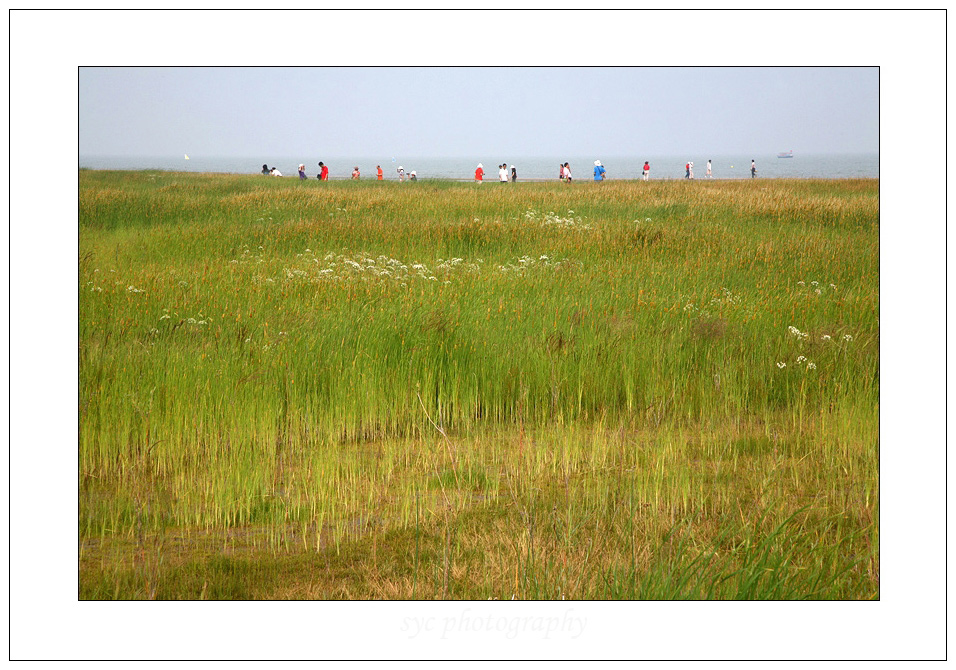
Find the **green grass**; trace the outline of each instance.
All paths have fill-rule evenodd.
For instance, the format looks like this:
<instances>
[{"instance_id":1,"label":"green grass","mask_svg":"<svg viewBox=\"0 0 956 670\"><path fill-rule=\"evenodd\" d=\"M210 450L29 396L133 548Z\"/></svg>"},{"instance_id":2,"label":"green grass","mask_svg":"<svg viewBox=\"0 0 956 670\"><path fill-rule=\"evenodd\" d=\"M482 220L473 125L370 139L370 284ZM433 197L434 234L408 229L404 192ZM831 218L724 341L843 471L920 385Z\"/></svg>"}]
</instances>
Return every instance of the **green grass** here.
<instances>
[{"instance_id":1,"label":"green grass","mask_svg":"<svg viewBox=\"0 0 956 670\"><path fill-rule=\"evenodd\" d=\"M80 171L80 598L879 598L879 205L877 180L562 183L520 184L325 182L243 176Z\"/></svg>"}]
</instances>

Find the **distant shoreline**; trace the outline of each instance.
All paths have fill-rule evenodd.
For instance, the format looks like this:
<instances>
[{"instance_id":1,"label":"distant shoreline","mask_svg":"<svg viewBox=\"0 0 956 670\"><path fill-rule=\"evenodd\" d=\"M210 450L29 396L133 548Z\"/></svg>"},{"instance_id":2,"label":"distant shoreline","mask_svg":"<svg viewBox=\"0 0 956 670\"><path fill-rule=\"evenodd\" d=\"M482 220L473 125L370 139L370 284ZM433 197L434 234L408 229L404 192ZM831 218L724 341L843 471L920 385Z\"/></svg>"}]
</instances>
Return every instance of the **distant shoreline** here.
<instances>
[{"instance_id":1,"label":"distant shoreline","mask_svg":"<svg viewBox=\"0 0 956 670\"><path fill-rule=\"evenodd\" d=\"M861 180L879 180L879 176L815 177L789 176L784 177L778 176L763 177L759 176L755 178L744 176L700 178L689 179L682 177L650 177L647 182L689 182L702 183L722 181L773 181L794 180L803 181L822 180L826 181ZM319 181L313 176L305 180L300 180L296 174L275 177L253 173L173 170L162 168L124 169L98 168L79 166L78 171L115 172L125 172L134 173L157 172L168 174L200 176L205 175L215 175L257 177L268 177L272 179L288 179L296 181ZM558 178L520 178L515 182L502 182L491 179L482 180L481 184L518 183L560 183ZM465 183L474 183L474 178L438 177L418 177L417 182L435 181ZM644 181L641 176L632 177L606 178L605 181L614 182ZM357 180L363 182L400 182L396 177L381 180L370 177ZM327 181L342 182L354 181L349 177L333 176ZM574 179L571 183L594 182L593 178ZM407 178L404 182L412 182Z\"/></svg>"}]
</instances>

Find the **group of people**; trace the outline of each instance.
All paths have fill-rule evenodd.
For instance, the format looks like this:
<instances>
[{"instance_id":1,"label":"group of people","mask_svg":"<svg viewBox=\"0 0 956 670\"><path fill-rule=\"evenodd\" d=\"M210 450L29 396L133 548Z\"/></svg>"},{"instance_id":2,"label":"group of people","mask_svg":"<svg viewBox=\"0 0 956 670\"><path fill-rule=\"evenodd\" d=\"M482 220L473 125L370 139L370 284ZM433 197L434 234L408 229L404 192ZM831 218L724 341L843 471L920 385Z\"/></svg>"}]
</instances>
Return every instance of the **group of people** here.
<instances>
[{"instance_id":1,"label":"group of people","mask_svg":"<svg viewBox=\"0 0 956 670\"><path fill-rule=\"evenodd\" d=\"M559 178L568 184L572 181L571 170L568 162L559 165ZM606 171L600 160L596 160L594 170L594 181L602 181L607 178ZM508 165L504 163L498 166L499 174L499 181L506 184L509 180ZM483 166L480 162L476 167L474 179L478 183L483 183L484 171ZM517 173L515 165L510 165L510 178L511 182L517 182ZM645 163L645 169L649 171L649 167Z\"/></svg>"},{"instance_id":2,"label":"group of people","mask_svg":"<svg viewBox=\"0 0 956 670\"><path fill-rule=\"evenodd\" d=\"M694 178L693 170L694 164L691 160L685 166L685 178L690 179ZM709 179L713 177L712 170L712 162L709 158L706 165L706 175Z\"/></svg>"},{"instance_id":3,"label":"group of people","mask_svg":"<svg viewBox=\"0 0 956 670\"><path fill-rule=\"evenodd\" d=\"M693 171L694 163L690 161L685 164L685 179L693 179L694 175ZM706 165L706 178L713 178L712 167L712 162L709 158ZM752 178L755 178L756 174L756 169L755 160L752 158L750 169ZM645 165L645 181L647 172L649 169L646 162Z\"/></svg>"},{"instance_id":4,"label":"group of people","mask_svg":"<svg viewBox=\"0 0 956 670\"><path fill-rule=\"evenodd\" d=\"M604 167L599 159L594 162L594 172L593 170L594 181L599 182L603 181L608 178L605 167ZM573 179L569 163L567 162L559 165L559 179L566 183L571 183ZM649 167L645 163L645 170L649 170Z\"/></svg>"},{"instance_id":5,"label":"group of people","mask_svg":"<svg viewBox=\"0 0 956 670\"><path fill-rule=\"evenodd\" d=\"M315 178L326 182L329 178L329 167L321 161L318 163L319 171ZM397 170L400 181L408 180L413 181L417 181L417 173L413 169L407 176L403 167L399 166ZM268 164L263 164L261 174L271 176L280 177L284 175L275 167L269 167ZM298 175L301 181L307 179L305 164L299 164L298 169ZM352 180L358 180L361 176L361 172L358 166L355 166L351 174ZM380 165L376 165L377 177L378 181L384 180L384 175L383 170Z\"/></svg>"},{"instance_id":6,"label":"group of people","mask_svg":"<svg viewBox=\"0 0 956 670\"><path fill-rule=\"evenodd\" d=\"M600 160L595 160L594 165L594 181L601 182L608 178L606 171ZM559 164L559 179L567 184L573 180L569 163ZM397 171L400 182L417 180L417 172L413 170L407 174L402 166L398 166ZM506 184L509 180L508 165L503 163L498 166L499 181ZM321 160L318 164L320 171L315 177L326 182L329 178L329 168ZM281 177L282 173L275 167L269 168L267 164L263 164L261 174ZM694 179L693 168L694 164L691 160L685 164L685 179ZM475 171L475 182L483 183L484 172L483 165L479 163ZM642 171L642 180L648 181L650 173L650 167L649 162L645 161ZM517 182L517 173L515 165L510 165L510 182ZM307 179L304 164L299 164L298 169L298 175L301 180ZM706 166L706 178L713 178L712 167L712 161L708 160ZM355 166L351 174L352 180L358 180L361 176L359 167ZM377 164L377 180L384 180L384 175L381 166ZM751 178L756 177L756 169L755 160L751 159Z\"/></svg>"},{"instance_id":7,"label":"group of people","mask_svg":"<svg viewBox=\"0 0 956 670\"><path fill-rule=\"evenodd\" d=\"M399 176L399 181L402 182L406 181L406 179L410 181L417 181L417 172L413 170L407 174L402 166L397 167L397 172ZM381 180L383 179L382 172L380 166L378 168L378 179Z\"/></svg>"},{"instance_id":8,"label":"group of people","mask_svg":"<svg viewBox=\"0 0 956 670\"><path fill-rule=\"evenodd\" d=\"M498 164L499 182L502 183L507 183L509 180L508 165L504 163L499 165ZM479 183L483 183L484 171L483 166L480 162L475 169L475 182ZM515 165L511 165L510 170L510 178L511 182L517 182L517 173Z\"/></svg>"}]
</instances>

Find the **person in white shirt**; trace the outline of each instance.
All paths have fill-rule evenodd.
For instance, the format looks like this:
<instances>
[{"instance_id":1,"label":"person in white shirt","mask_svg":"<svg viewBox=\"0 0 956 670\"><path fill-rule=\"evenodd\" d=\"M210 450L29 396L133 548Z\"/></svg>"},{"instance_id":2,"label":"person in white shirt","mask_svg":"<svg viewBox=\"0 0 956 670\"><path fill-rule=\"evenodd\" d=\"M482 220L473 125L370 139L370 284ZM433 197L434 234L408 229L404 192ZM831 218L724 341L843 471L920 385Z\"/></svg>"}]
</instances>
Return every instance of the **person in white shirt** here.
<instances>
[{"instance_id":1,"label":"person in white shirt","mask_svg":"<svg viewBox=\"0 0 956 670\"><path fill-rule=\"evenodd\" d=\"M499 167L499 179L501 183L508 183L508 178L506 164L501 164Z\"/></svg>"},{"instance_id":2,"label":"person in white shirt","mask_svg":"<svg viewBox=\"0 0 956 670\"><path fill-rule=\"evenodd\" d=\"M277 177L281 177L282 175L280 171L277 168L273 167L271 169L271 175Z\"/></svg>"}]
</instances>

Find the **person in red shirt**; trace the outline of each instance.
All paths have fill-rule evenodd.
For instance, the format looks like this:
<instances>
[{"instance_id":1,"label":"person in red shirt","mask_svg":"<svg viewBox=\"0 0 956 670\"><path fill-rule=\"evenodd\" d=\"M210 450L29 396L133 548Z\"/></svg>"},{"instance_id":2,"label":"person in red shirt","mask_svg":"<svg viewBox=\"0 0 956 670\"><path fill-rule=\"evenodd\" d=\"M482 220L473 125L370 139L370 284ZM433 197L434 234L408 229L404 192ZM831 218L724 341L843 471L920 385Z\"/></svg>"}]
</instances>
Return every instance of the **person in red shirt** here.
<instances>
[{"instance_id":1,"label":"person in red shirt","mask_svg":"<svg viewBox=\"0 0 956 670\"><path fill-rule=\"evenodd\" d=\"M475 172L475 181L481 183L483 179L483 173L484 175L483 167L481 163L479 163Z\"/></svg>"},{"instance_id":2,"label":"person in red shirt","mask_svg":"<svg viewBox=\"0 0 956 670\"><path fill-rule=\"evenodd\" d=\"M377 168L377 179L379 180L383 180L383 171L380 165L378 165Z\"/></svg>"},{"instance_id":3,"label":"person in red shirt","mask_svg":"<svg viewBox=\"0 0 956 670\"><path fill-rule=\"evenodd\" d=\"M328 167L322 162L317 163L321 169L320 175L318 176L319 180L328 180L328 176L329 172Z\"/></svg>"}]
</instances>

